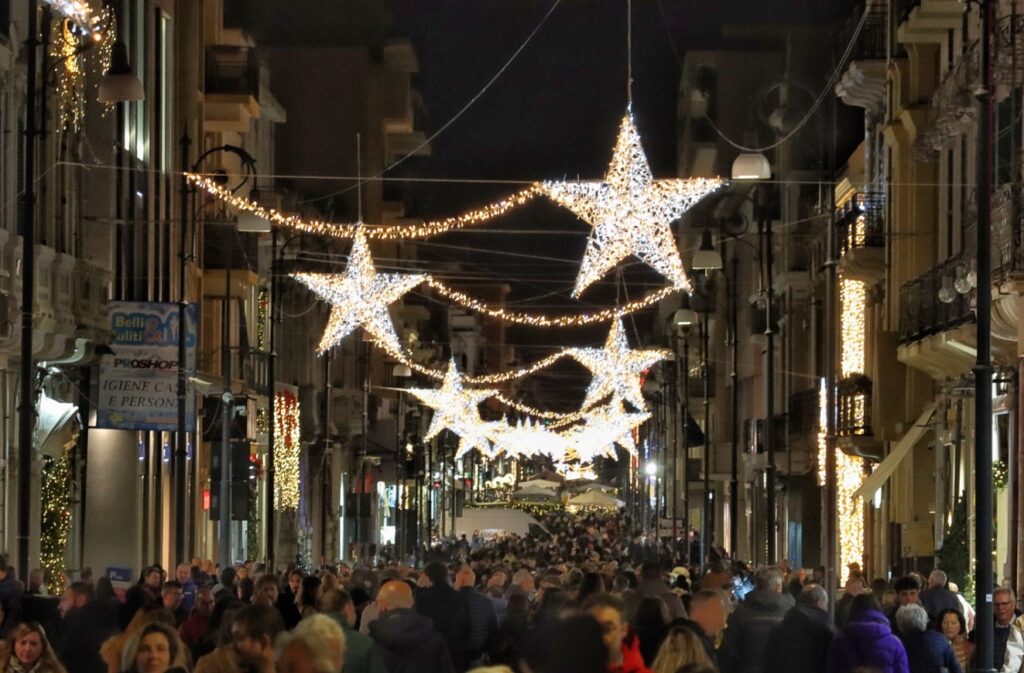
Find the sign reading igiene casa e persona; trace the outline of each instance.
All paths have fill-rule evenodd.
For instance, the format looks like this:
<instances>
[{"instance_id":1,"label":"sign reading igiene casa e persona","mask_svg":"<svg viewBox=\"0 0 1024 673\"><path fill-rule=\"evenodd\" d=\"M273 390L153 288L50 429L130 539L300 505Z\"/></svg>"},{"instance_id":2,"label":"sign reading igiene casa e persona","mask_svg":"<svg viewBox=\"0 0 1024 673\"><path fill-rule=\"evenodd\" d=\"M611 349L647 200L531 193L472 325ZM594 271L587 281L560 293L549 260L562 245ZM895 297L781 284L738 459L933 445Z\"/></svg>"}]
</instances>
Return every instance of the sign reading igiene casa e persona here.
<instances>
[{"instance_id":1,"label":"sign reading igiene casa e persona","mask_svg":"<svg viewBox=\"0 0 1024 673\"><path fill-rule=\"evenodd\" d=\"M178 396L178 305L173 303L133 302L110 302L109 309L113 355L104 356L100 369L97 427L137 430L177 431ZM190 305L187 310L186 353L186 371L194 371L197 334L198 306ZM187 395L186 424L188 432L195 430L195 413L194 394Z\"/></svg>"}]
</instances>

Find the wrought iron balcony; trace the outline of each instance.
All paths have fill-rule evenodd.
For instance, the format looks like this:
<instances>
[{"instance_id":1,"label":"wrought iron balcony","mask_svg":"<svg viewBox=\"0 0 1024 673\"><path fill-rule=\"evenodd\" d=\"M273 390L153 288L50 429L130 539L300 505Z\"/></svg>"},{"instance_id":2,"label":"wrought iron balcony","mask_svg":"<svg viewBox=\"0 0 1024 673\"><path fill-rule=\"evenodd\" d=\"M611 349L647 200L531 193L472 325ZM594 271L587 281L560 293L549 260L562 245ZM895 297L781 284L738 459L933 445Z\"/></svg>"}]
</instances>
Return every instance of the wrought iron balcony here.
<instances>
[{"instance_id":1,"label":"wrought iron balcony","mask_svg":"<svg viewBox=\"0 0 1024 673\"><path fill-rule=\"evenodd\" d=\"M953 286L959 267L967 267L964 258L958 255L929 270L917 278L905 284L900 290L900 318L899 325L900 341L904 343L919 340L928 336L948 330L974 319L968 294L957 291ZM951 301L945 302L940 299L940 289L943 296Z\"/></svg>"},{"instance_id":2,"label":"wrought iron balcony","mask_svg":"<svg viewBox=\"0 0 1024 673\"><path fill-rule=\"evenodd\" d=\"M206 47L204 93L209 94L239 94L248 95L258 101L260 81L259 64L255 48L227 45L211 45Z\"/></svg>"},{"instance_id":3,"label":"wrought iron balcony","mask_svg":"<svg viewBox=\"0 0 1024 673\"><path fill-rule=\"evenodd\" d=\"M244 377L248 389L259 395L270 396L271 384L269 377L269 353L258 350L249 350L243 364L244 370Z\"/></svg>"},{"instance_id":4,"label":"wrought iron balcony","mask_svg":"<svg viewBox=\"0 0 1024 673\"><path fill-rule=\"evenodd\" d=\"M856 375L841 380L837 387L837 435L841 437L862 437L871 435L871 416L873 385L871 380L865 375Z\"/></svg>"},{"instance_id":5,"label":"wrought iron balcony","mask_svg":"<svg viewBox=\"0 0 1024 673\"><path fill-rule=\"evenodd\" d=\"M884 200L882 194L866 193L857 193L836 216L836 224L839 228L840 255L844 255L854 249L865 248L884 248Z\"/></svg>"}]
</instances>

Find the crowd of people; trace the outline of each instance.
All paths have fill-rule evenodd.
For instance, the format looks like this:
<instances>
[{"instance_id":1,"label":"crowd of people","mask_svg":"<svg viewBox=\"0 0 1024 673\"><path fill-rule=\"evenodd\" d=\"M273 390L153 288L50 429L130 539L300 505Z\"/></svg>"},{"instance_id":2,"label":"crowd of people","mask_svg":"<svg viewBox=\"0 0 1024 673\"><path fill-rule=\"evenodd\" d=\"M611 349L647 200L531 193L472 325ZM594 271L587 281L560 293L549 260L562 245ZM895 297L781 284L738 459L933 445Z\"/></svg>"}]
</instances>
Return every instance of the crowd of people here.
<instances>
[{"instance_id":1,"label":"crowd of people","mask_svg":"<svg viewBox=\"0 0 1024 673\"><path fill-rule=\"evenodd\" d=\"M25 588L0 556L0 673L464 673L872 673L967 673L974 668L973 611L942 571L868 583L855 567L834 606L819 571L789 571L784 565L755 569L718 557L705 572L674 565L678 550L629 534L628 521L608 514L573 515L561 512L543 517L548 534L486 540L476 535L432 547L422 570L391 563L339 565L308 573L296 567L279 576L252 562L221 568L199 560L177 566L170 575L157 565L145 568L136 584L121 592L106 576L94 580L88 572L66 585L59 597L44 597L42 575L35 572ZM1018 622L1014 591L1001 587L994 592L997 670L1018 673L1024 665L1024 621Z\"/></svg>"}]
</instances>

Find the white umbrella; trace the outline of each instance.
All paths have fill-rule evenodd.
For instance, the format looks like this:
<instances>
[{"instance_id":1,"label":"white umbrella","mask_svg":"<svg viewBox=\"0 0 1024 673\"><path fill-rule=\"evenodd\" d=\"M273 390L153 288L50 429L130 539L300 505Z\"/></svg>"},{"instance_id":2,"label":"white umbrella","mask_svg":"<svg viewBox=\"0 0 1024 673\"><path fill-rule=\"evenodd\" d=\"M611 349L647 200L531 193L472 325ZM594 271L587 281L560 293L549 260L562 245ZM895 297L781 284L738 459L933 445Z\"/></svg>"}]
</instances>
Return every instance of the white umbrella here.
<instances>
[{"instance_id":1,"label":"white umbrella","mask_svg":"<svg viewBox=\"0 0 1024 673\"><path fill-rule=\"evenodd\" d=\"M520 483L520 488L525 489L531 488L552 489L557 489L560 485L559 483L544 479L532 479Z\"/></svg>"},{"instance_id":2,"label":"white umbrella","mask_svg":"<svg viewBox=\"0 0 1024 673\"><path fill-rule=\"evenodd\" d=\"M569 505L609 508L621 508L624 504L622 501L602 491L588 491L567 500Z\"/></svg>"},{"instance_id":3,"label":"white umbrella","mask_svg":"<svg viewBox=\"0 0 1024 673\"><path fill-rule=\"evenodd\" d=\"M513 493L513 499L520 499L537 498L542 499L553 499L557 497L557 494L552 489L542 488L535 486L532 486L520 489Z\"/></svg>"}]
</instances>

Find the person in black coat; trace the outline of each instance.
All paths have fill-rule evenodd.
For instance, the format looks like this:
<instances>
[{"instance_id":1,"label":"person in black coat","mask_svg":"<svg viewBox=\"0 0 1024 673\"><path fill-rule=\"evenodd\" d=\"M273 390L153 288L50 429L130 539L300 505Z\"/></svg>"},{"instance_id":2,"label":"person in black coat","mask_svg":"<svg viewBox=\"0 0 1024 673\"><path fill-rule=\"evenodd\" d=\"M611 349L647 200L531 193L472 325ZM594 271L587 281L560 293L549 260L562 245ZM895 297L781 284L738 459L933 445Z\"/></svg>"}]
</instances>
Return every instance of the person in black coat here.
<instances>
[{"instance_id":1,"label":"person in black coat","mask_svg":"<svg viewBox=\"0 0 1024 673\"><path fill-rule=\"evenodd\" d=\"M940 614L946 610L962 610L957 595L947 589L948 579L946 573L940 570L933 570L929 576L927 589L919 594L920 604L925 608L932 624L936 623Z\"/></svg>"},{"instance_id":2,"label":"person in black coat","mask_svg":"<svg viewBox=\"0 0 1024 673\"><path fill-rule=\"evenodd\" d=\"M5 555L0 554L0 614L2 614L2 623L0 623L0 639L6 639L14 627L23 621L21 604L22 586L15 578Z\"/></svg>"},{"instance_id":3,"label":"person in black coat","mask_svg":"<svg viewBox=\"0 0 1024 673\"><path fill-rule=\"evenodd\" d=\"M94 590L89 584L77 580L66 589L60 603L60 609L63 614L62 635L60 647L58 653L60 660L65 663L68 673L106 673L107 666L100 656L100 647L106 639L117 631L116 615L108 607L94 598Z\"/></svg>"},{"instance_id":4,"label":"person in black coat","mask_svg":"<svg viewBox=\"0 0 1024 673\"><path fill-rule=\"evenodd\" d=\"M755 586L730 616L722 645L719 649L719 662L722 673L763 673L764 656L769 634L774 627L782 622L787 612L796 603L791 595L783 592L783 574L777 567L766 567L758 570L755 575Z\"/></svg>"},{"instance_id":5,"label":"person in black coat","mask_svg":"<svg viewBox=\"0 0 1024 673\"><path fill-rule=\"evenodd\" d=\"M448 645L452 661L458 671L464 670L467 663L465 645L470 636L469 620L466 602L449 583L447 567L439 562L430 562L423 569L430 586L420 588L415 595L415 611L422 616L429 617Z\"/></svg>"},{"instance_id":6,"label":"person in black coat","mask_svg":"<svg viewBox=\"0 0 1024 673\"><path fill-rule=\"evenodd\" d=\"M787 612L782 622L770 631L765 655L764 673L819 673L826 670L828 649L836 631L831 621L828 609L828 597L824 588L816 584L809 584L803 587L797 598L797 604Z\"/></svg>"},{"instance_id":7,"label":"person in black coat","mask_svg":"<svg viewBox=\"0 0 1024 673\"><path fill-rule=\"evenodd\" d=\"M899 627L900 637L906 650L910 673L933 673L940 670L949 673L963 673L950 643L945 636L938 632L927 628L929 620L928 612L919 604L909 604L899 608L896 613L896 619Z\"/></svg>"},{"instance_id":8,"label":"person in black coat","mask_svg":"<svg viewBox=\"0 0 1024 673\"><path fill-rule=\"evenodd\" d=\"M377 596L377 605L381 615L369 625L370 635L381 649L389 673L456 673L447 644L430 619L413 610L414 600L409 585L401 581L391 581L381 586Z\"/></svg>"}]
</instances>

